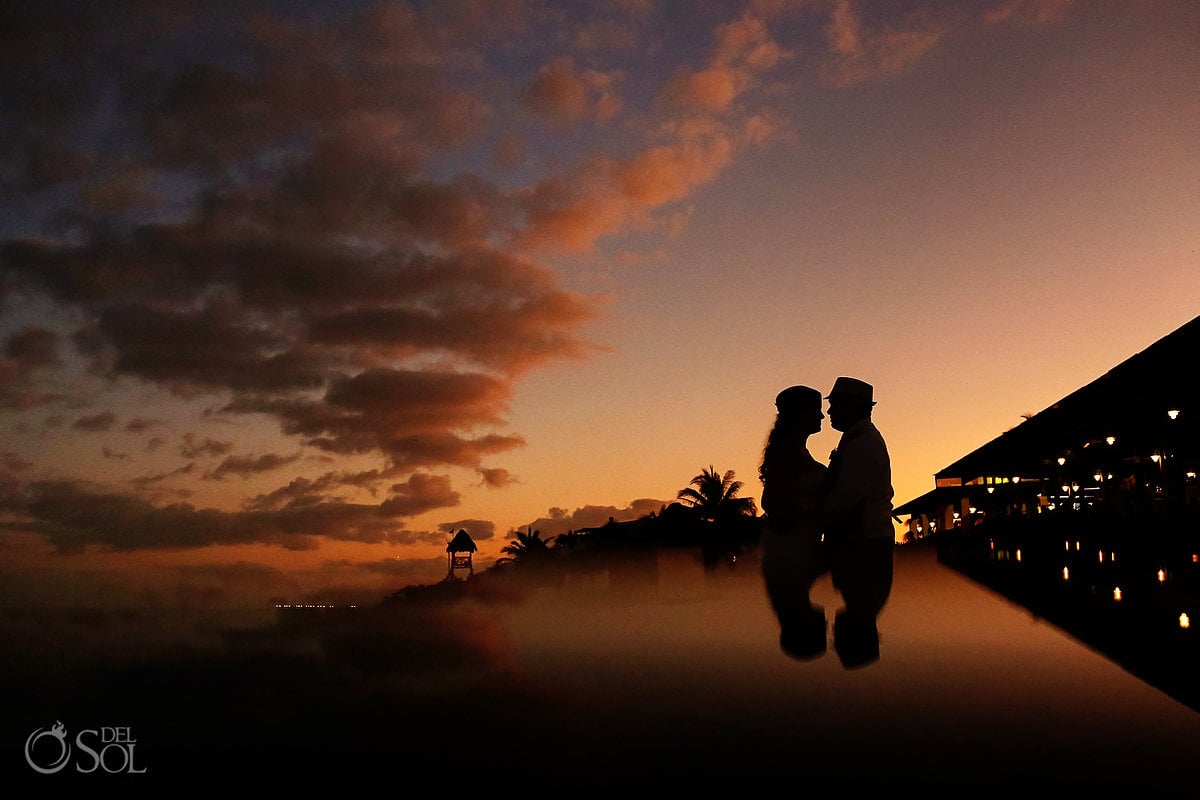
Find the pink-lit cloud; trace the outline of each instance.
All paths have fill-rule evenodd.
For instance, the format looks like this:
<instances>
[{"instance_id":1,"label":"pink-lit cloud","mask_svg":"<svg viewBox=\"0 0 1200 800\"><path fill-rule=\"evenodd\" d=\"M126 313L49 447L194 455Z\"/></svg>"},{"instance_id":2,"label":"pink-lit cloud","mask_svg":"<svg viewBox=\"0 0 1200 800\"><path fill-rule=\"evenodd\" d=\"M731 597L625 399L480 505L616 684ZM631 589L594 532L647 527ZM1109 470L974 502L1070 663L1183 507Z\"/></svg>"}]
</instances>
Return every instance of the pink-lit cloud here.
<instances>
[{"instance_id":1,"label":"pink-lit cloud","mask_svg":"<svg viewBox=\"0 0 1200 800\"><path fill-rule=\"evenodd\" d=\"M615 90L620 75L578 69L570 57L557 57L542 67L524 93L522 98L526 105L534 111L558 122L572 123L587 119L598 122L609 121L620 111L621 101Z\"/></svg>"}]
</instances>

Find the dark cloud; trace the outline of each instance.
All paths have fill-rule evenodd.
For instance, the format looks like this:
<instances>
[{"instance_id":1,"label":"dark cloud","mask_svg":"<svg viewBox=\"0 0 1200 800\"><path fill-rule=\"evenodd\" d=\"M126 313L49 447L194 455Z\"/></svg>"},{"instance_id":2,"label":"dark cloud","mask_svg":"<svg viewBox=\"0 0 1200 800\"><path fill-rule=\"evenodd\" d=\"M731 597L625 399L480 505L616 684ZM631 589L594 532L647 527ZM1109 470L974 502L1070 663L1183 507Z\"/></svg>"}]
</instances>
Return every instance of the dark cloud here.
<instances>
[{"instance_id":1,"label":"dark cloud","mask_svg":"<svg viewBox=\"0 0 1200 800\"><path fill-rule=\"evenodd\" d=\"M299 476L284 486L246 501L245 508L252 510L262 510L315 505L322 502L345 499L336 492L343 487L366 490L371 495L377 495L380 484L388 478L388 473L380 470L367 470L356 472L328 472L314 479Z\"/></svg>"},{"instance_id":2,"label":"dark cloud","mask_svg":"<svg viewBox=\"0 0 1200 800\"><path fill-rule=\"evenodd\" d=\"M92 546L121 551L148 549L183 549L232 544L264 543L294 550L314 549L319 538L382 544L400 527L390 509L381 506L332 501L270 510L225 511L195 507L185 503L157 506L139 497L105 491L66 481L39 481L22 484L11 481L0 487L0 508L4 513L2 527L41 534L62 551L78 550ZM407 483L397 503L432 508L450 499L441 480Z\"/></svg>"},{"instance_id":3,"label":"dark cloud","mask_svg":"<svg viewBox=\"0 0 1200 800\"><path fill-rule=\"evenodd\" d=\"M437 529L445 534L447 542L459 529L466 530L475 542L491 539L495 536L495 527L494 522L475 519L464 519L456 521L440 523Z\"/></svg>"},{"instance_id":4,"label":"dark cloud","mask_svg":"<svg viewBox=\"0 0 1200 800\"><path fill-rule=\"evenodd\" d=\"M73 430L89 432L102 432L110 430L116 422L116 415L112 412L107 411L78 418L71 426Z\"/></svg>"},{"instance_id":5,"label":"dark cloud","mask_svg":"<svg viewBox=\"0 0 1200 800\"><path fill-rule=\"evenodd\" d=\"M392 494L380 504L380 511L387 516L412 516L440 508L457 506L459 502L459 494L452 489L450 479L446 476L439 476L420 473L414 473L405 482L396 484L391 487Z\"/></svg>"},{"instance_id":6,"label":"dark cloud","mask_svg":"<svg viewBox=\"0 0 1200 800\"><path fill-rule=\"evenodd\" d=\"M500 488L518 482L506 468L480 468L479 472L482 478L483 485L494 488Z\"/></svg>"},{"instance_id":7,"label":"dark cloud","mask_svg":"<svg viewBox=\"0 0 1200 800\"><path fill-rule=\"evenodd\" d=\"M0 362L0 408L26 409L61 400L61 395L45 385L46 374L63 363L59 351L59 335L43 326L29 325L9 335L4 342ZM0 278L0 299L4 291L3 280Z\"/></svg>"},{"instance_id":8,"label":"dark cloud","mask_svg":"<svg viewBox=\"0 0 1200 800\"><path fill-rule=\"evenodd\" d=\"M14 472L20 472L28 469L35 464L16 453L10 452L4 452L0 454L0 465L3 465L4 469Z\"/></svg>"},{"instance_id":9,"label":"dark cloud","mask_svg":"<svg viewBox=\"0 0 1200 800\"><path fill-rule=\"evenodd\" d=\"M611 519L619 522L637 519L652 513L659 513L669 502L647 498L632 501L628 506L621 508L615 506L593 505L582 506L570 512L558 507L551 508L547 516L539 518L522 527L521 530L533 530L541 532L544 538L579 529L602 526ZM515 536L516 530L510 530L508 534L510 538Z\"/></svg>"},{"instance_id":10,"label":"dark cloud","mask_svg":"<svg viewBox=\"0 0 1200 800\"><path fill-rule=\"evenodd\" d=\"M57 366L62 363L58 353L58 334L41 326L28 326L22 330L8 338L4 348L4 356L25 370L48 366Z\"/></svg>"},{"instance_id":11,"label":"dark cloud","mask_svg":"<svg viewBox=\"0 0 1200 800\"><path fill-rule=\"evenodd\" d=\"M256 474L270 471L295 462L300 458L300 454L284 455L269 453L258 456L251 455L243 456L228 456L215 468L204 476L209 479L220 480L230 475L235 475L244 478Z\"/></svg>"},{"instance_id":12,"label":"dark cloud","mask_svg":"<svg viewBox=\"0 0 1200 800\"><path fill-rule=\"evenodd\" d=\"M144 487L166 480L170 478L193 473L195 469L195 462L188 462L188 463L172 470L168 471L135 478L131 481L135 486Z\"/></svg>"},{"instance_id":13,"label":"dark cloud","mask_svg":"<svg viewBox=\"0 0 1200 800\"><path fill-rule=\"evenodd\" d=\"M178 447L179 454L185 458L192 459L203 456L221 456L229 452L233 447L233 441L218 441L207 437L199 438L192 431L184 434L182 443Z\"/></svg>"}]
</instances>

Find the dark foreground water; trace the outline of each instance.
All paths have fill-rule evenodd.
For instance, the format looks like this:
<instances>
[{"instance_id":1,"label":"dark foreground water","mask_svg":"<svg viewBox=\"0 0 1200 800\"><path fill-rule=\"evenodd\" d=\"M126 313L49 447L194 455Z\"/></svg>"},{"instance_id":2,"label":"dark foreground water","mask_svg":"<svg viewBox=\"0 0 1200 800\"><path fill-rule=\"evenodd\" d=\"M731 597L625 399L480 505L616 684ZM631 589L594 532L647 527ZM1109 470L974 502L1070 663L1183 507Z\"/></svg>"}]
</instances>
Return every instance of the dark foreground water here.
<instances>
[{"instance_id":1,"label":"dark foreground water","mask_svg":"<svg viewBox=\"0 0 1200 800\"><path fill-rule=\"evenodd\" d=\"M844 669L833 649L809 662L782 654L754 552L707 571L695 552L669 551L626 570L561 576L540 587L500 581L462 601L414 602L384 609L200 614L0 611L0 646L6 695L0 750L3 783L23 796L219 793L338 791L461 795L510 790L534 796L727 788L740 793L868 788L968 792L1006 788L1194 792L1200 784L1200 714L1035 614L941 563L931 547L899 547L893 593L880 619L880 660L859 669ZM839 601L824 578L815 594L832 615Z\"/></svg>"}]
</instances>

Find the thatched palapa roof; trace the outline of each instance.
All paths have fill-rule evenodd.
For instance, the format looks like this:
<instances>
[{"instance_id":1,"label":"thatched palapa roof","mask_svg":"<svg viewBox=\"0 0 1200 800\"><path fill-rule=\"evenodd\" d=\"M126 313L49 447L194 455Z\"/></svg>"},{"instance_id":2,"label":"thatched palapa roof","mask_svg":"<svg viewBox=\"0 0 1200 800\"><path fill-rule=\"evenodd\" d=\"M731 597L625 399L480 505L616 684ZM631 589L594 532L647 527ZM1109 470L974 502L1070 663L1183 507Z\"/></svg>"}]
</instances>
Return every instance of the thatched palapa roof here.
<instances>
[{"instance_id":1,"label":"thatched palapa roof","mask_svg":"<svg viewBox=\"0 0 1200 800\"><path fill-rule=\"evenodd\" d=\"M446 550L451 553L458 552L475 552L477 547L473 540L465 529L460 529L448 544Z\"/></svg>"}]
</instances>

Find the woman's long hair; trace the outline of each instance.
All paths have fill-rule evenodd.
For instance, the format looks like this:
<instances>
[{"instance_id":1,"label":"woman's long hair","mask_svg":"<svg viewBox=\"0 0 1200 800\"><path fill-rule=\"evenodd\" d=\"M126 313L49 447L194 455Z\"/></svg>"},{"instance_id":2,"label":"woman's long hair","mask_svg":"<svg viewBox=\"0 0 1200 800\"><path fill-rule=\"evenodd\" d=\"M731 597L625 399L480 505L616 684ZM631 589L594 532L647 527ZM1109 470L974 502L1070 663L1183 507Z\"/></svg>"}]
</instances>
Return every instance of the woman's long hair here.
<instances>
[{"instance_id":1,"label":"woman's long hair","mask_svg":"<svg viewBox=\"0 0 1200 800\"><path fill-rule=\"evenodd\" d=\"M765 486L772 465L778 463L779 458L797 445L805 446L810 432L792 416L781 413L776 416L775 421L767 436L759 469L759 479Z\"/></svg>"}]
</instances>

